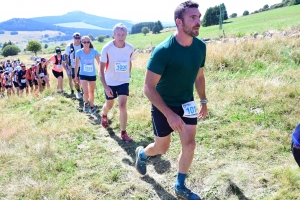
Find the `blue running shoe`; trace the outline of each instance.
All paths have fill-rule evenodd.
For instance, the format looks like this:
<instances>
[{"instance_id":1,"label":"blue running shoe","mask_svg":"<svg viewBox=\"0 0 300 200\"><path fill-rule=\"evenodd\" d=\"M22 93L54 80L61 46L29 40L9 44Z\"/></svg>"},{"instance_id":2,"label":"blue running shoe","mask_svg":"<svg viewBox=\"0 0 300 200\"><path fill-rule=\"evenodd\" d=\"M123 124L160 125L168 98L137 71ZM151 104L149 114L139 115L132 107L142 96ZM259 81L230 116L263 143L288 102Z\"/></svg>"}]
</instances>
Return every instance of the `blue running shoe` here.
<instances>
[{"instance_id":1,"label":"blue running shoe","mask_svg":"<svg viewBox=\"0 0 300 200\"><path fill-rule=\"evenodd\" d=\"M87 113L88 111L89 113L89 103L86 103L85 101L83 108L83 112Z\"/></svg>"},{"instance_id":2,"label":"blue running shoe","mask_svg":"<svg viewBox=\"0 0 300 200\"><path fill-rule=\"evenodd\" d=\"M146 160L148 159L144 159L139 156L140 151L144 149L142 146L140 146L136 148L135 152L136 156L136 160L135 167L138 172L142 175L145 175L147 173L146 164Z\"/></svg>"},{"instance_id":3,"label":"blue running shoe","mask_svg":"<svg viewBox=\"0 0 300 200\"><path fill-rule=\"evenodd\" d=\"M93 106L93 108L91 108L89 112L92 114L96 114L96 110Z\"/></svg>"},{"instance_id":4,"label":"blue running shoe","mask_svg":"<svg viewBox=\"0 0 300 200\"><path fill-rule=\"evenodd\" d=\"M174 188L176 196L180 199L187 200L201 200L201 199L198 194L197 194L193 192L189 189L184 186L185 187L179 187L175 185Z\"/></svg>"}]
</instances>

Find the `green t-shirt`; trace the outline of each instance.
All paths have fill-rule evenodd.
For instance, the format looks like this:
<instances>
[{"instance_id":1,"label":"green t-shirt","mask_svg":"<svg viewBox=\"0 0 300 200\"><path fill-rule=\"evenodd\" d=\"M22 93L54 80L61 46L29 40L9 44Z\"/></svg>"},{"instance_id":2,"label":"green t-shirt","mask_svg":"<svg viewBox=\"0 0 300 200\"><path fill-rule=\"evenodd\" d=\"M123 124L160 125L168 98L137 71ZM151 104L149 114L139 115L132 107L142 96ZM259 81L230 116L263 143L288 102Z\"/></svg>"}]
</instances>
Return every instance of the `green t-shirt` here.
<instances>
[{"instance_id":1,"label":"green t-shirt","mask_svg":"<svg viewBox=\"0 0 300 200\"><path fill-rule=\"evenodd\" d=\"M206 46L204 42L198 38L194 37L191 45L187 47L181 46L177 41L173 35L172 35L156 47L151 56L149 60L147 65L147 69L157 74L161 75L161 78L156 86L156 89L161 96L165 103L170 106L180 106L185 103L191 101L193 98L193 93L194 85L198 72L201 67L204 67L206 55Z\"/></svg>"}]
</instances>

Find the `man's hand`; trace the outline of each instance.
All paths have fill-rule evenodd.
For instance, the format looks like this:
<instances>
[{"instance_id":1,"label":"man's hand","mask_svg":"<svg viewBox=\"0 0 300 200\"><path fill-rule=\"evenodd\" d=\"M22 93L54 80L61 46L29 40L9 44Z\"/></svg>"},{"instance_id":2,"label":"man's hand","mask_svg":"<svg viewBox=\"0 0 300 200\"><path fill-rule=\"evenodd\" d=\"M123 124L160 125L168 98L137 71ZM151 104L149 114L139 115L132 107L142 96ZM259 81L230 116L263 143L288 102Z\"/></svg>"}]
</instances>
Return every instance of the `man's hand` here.
<instances>
[{"instance_id":1,"label":"man's hand","mask_svg":"<svg viewBox=\"0 0 300 200\"><path fill-rule=\"evenodd\" d=\"M207 108L207 104L205 103L203 103L199 106L201 107L198 115L200 119L202 119L206 118L208 112Z\"/></svg>"},{"instance_id":2,"label":"man's hand","mask_svg":"<svg viewBox=\"0 0 300 200\"><path fill-rule=\"evenodd\" d=\"M180 132L184 132L184 127L185 123L184 122L179 115L178 115L173 112L167 116L167 120L171 128L175 131Z\"/></svg>"}]
</instances>

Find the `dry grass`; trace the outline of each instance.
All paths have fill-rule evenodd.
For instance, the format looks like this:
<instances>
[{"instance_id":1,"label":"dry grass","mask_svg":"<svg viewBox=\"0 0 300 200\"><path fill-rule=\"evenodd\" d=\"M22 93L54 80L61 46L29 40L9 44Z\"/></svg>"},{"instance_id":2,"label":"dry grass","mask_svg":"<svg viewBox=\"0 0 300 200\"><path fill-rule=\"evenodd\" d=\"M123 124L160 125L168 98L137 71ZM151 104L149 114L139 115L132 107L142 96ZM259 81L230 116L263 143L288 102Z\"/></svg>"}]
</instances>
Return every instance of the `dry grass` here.
<instances>
[{"instance_id":1,"label":"dry grass","mask_svg":"<svg viewBox=\"0 0 300 200\"><path fill-rule=\"evenodd\" d=\"M153 141L153 136L150 115L150 104L143 93L143 84L145 69L149 54L137 54L130 84L130 96L128 100L128 131L134 139L134 143L126 144L119 138L118 103L109 114L111 129L105 130L99 126L100 116L86 115L80 112L80 102L54 93L55 78L51 77L52 89L46 91L38 98L31 96L21 99L15 97L8 99L0 99L0 106L2 113L0 123L0 199L161 199L175 199L172 189L177 169L177 157L180 151L180 141L177 133L173 134L171 147L166 154L149 159L148 176L140 177L133 167L135 159L134 151L137 146L146 145ZM290 151L290 136L299 119L299 66L293 55L300 50L300 39L286 40L251 42L239 44L209 44L205 71L207 83L207 95L209 99L209 117L198 124L197 129L195 157L186 184L191 187L205 199L299 199L299 179L300 173ZM96 104L99 112L104 101L102 86L98 83ZM65 87L68 92L66 79Z\"/></svg>"}]
</instances>

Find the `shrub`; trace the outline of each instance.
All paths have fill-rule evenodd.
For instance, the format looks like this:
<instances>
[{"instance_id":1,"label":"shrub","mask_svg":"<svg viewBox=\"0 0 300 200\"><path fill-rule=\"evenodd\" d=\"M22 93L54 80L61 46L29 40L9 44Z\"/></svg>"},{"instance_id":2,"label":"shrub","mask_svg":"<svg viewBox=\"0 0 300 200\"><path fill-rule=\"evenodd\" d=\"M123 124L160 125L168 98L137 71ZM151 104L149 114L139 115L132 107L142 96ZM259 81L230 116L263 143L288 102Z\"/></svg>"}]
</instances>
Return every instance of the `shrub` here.
<instances>
[{"instance_id":1,"label":"shrub","mask_svg":"<svg viewBox=\"0 0 300 200\"><path fill-rule=\"evenodd\" d=\"M16 55L20 52L22 51L16 46L14 45L7 45L6 47L2 49L2 54L4 57Z\"/></svg>"}]
</instances>

